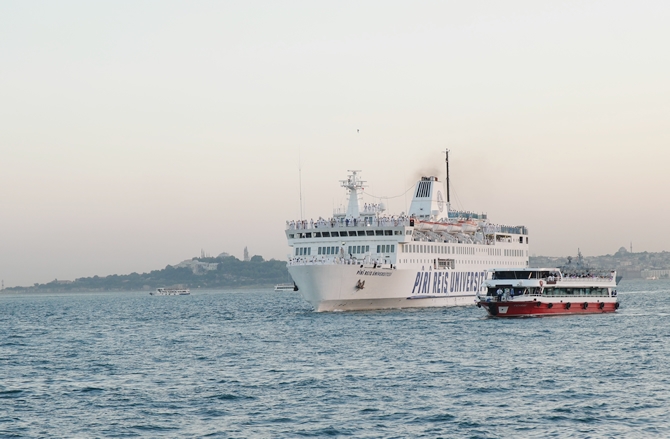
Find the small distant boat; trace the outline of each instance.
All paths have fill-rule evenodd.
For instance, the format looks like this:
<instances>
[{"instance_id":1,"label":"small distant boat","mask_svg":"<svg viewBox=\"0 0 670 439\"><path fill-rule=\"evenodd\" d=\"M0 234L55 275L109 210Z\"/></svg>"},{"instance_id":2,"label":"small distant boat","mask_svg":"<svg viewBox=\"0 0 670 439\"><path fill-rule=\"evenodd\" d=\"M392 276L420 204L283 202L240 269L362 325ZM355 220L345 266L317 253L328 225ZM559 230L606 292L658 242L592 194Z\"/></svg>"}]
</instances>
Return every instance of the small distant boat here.
<instances>
[{"instance_id":1,"label":"small distant boat","mask_svg":"<svg viewBox=\"0 0 670 439\"><path fill-rule=\"evenodd\" d=\"M293 283L281 283L283 284L278 284L274 286L274 291L281 291L279 292L288 291L296 291L298 290L297 286Z\"/></svg>"},{"instance_id":2,"label":"small distant boat","mask_svg":"<svg viewBox=\"0 0 670 439\"><path fill-rule=\"evenodd\" d=\"M150 292L150 295L159 296L163 296L184 295L190 295L190 290L188 289L166 288L158 288L154 291Z\"/></svg>"}]
</instances>

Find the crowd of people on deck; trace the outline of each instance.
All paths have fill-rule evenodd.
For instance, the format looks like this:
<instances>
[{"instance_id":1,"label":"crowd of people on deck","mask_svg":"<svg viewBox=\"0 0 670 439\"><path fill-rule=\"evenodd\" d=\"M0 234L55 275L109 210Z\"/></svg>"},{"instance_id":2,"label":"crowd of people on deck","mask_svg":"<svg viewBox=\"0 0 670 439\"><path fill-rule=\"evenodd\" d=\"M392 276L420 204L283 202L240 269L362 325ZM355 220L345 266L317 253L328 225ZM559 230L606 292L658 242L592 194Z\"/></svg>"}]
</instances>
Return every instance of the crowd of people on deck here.
<instances>
[{"instance_id":1,"label":"crowd of people on deck","mask_svg":"<svg viewBox=\"0 0 670 439\"><path fill-rule=\"evenodd\" d=\"M368 219L360 218L350 218L346 217L325 219L320 217L315 221L313 219L307 220L298 220L286 221L286 226L287 230L304 230L343 227L370 226L410 226L410 217L406 215L400 215L398 216L382 216Z\"/></svg>"}]
</instances>

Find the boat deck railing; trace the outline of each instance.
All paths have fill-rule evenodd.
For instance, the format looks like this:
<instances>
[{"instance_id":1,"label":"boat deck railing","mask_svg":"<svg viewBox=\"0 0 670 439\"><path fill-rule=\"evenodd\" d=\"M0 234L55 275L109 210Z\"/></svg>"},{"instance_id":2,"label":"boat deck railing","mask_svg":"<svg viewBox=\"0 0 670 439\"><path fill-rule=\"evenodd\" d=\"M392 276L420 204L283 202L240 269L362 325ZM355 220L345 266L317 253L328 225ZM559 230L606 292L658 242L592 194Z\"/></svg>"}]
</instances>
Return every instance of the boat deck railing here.
<instances>
[{"instance_id":1,"label":"boat deck railing","mask_svg":"<svg viewBox=\"0 0 670 439\"><path fill-rule=\"evenodd\" d=\"M323 229L333 229L351 227L375 227L380 226L385 227L410 226L410 218L406 217L382 217L366 219L356 218L351 219L347 218L333 218L329 220L321 219L316 221L308 220L286 221L286 230L300 230Z\"/></svg>"},{"instance_id":2,"label":"boat deck railing","mask_svg":"<svg viewBox=\"0 0 670 439\"><path fill-rule=\"evenodd\" d=\"M398 227L402 226L406 227L415 225L415 219L404 216L396 217L355 218L337 218L313 220L298 220L286 221L286 230L312 230L333 229L353 227ZM486 224L478 229L486 235L493 235L497 233L503 233L527 235L529 231L523 226L509 226L493 224ZM499 237L498 241L504 242L505 237ZM510 243L512 238L508 238Z\"/></svg>"}]
</instances>

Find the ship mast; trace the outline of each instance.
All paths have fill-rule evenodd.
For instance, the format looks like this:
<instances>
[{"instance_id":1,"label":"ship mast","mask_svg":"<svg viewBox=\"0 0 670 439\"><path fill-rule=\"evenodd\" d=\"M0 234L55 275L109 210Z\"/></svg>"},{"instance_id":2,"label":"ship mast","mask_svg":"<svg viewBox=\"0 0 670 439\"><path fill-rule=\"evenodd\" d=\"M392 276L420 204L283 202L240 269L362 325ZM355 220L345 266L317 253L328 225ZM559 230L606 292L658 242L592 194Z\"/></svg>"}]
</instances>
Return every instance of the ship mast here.
<instances>
[{"instance_id":1,"label":"ship mast","mask_svg":"<svg viewBox=\"0 0 670 439\"><path fill-rule=\"evenodd\" d=\"M341 186L347 189L349 193L348 208L347 207L346 217L351 218L357 218L360 216L359 205L359 195L365 186L363 181L358 178L358 174L361 170L349 170L350 174L347 180L341 180Z\"/></svg>"},{"instance_id":2,"label":"ship mast","mask_svg":"<svg viewBox=\"0 0 670 439\"><path fill-rule=\"evenodd\" d=\"M450 202L450 188L449 183L450 185L449 178L449 162L448 157L449 151L447 148L445 151L446 177L446 180L445 178L446 184L446 199L448 206Z\"/></svg>"}]
</instances>

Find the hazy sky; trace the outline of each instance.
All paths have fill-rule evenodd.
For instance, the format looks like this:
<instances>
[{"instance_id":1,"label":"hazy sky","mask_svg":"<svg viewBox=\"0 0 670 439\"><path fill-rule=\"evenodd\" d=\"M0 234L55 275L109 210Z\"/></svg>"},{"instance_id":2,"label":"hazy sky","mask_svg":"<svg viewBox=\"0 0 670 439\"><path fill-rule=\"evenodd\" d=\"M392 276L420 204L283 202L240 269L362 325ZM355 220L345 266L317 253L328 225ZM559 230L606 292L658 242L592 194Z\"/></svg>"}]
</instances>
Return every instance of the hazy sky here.
<instances>
[{"instance_id":1,"label":"hazy sky","mask_svg":"<svg viewBox=\"0 0 670 439\"><path fill-rule=\"evenodd\" d=\"M351 169L361 169L370 194L393 197L404 193L422 172L443 173L443 148L450 148L454 206L488 213L493 222L529 226L531 253L556 256L574 254L579 246L585 255L612 253L632 241L634 251L670 251L670 48L670 2L536 2L397 2L385 1L294 2L46 1L0 1L0 277L9 286L88 276L150 271L198 255L202 249L213 255L225 251L241 258L244 247L267 258L286 259L285 220L299 217L299 158L306 218L331 215L333 207L345 201L338 181ZM406 210L410 199L403 196L385 201L395 213Z\"/></svg>"}]
</instances>

